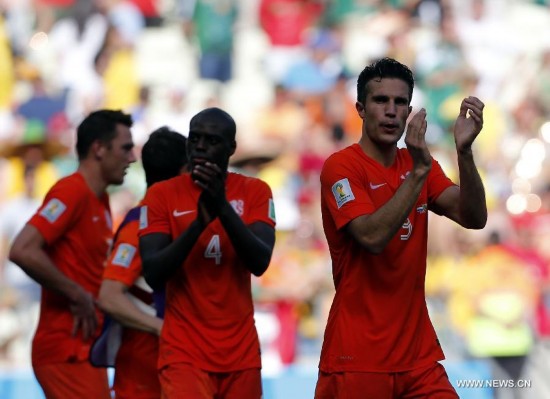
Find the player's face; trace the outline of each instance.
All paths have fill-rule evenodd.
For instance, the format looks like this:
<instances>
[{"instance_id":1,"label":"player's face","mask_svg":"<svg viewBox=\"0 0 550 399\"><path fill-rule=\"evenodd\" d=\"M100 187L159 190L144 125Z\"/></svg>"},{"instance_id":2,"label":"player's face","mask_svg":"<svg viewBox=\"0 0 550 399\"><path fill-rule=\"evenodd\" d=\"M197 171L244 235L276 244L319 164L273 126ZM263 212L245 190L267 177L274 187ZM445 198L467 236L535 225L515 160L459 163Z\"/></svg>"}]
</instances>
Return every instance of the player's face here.
<instances>
[{"instance_id":1,"label":"player's face","mask_svg":"<svg viewBox=\"0 0 550 399\"><path fill-rule=\"evenodd\" d=\"M384 78L379 80L375 79L371 80L367 83L367 94L364 104L360 103L356 103L356 108L360 116L363 120L364 130L368 140L378 145L395 145L401 137L404 131L408 117L412 109L409 105L409 88L406 82L400 79L390 78Z\"/></svg>"},{"instance_id":2,"label":"player's face","mask_svg":"<svg viewBox=\"0 0 550 399\"><path fill-rule=\"evenodd\" d=\"M101 159L101 164L103 179L109 184L114 184L118 185L123 183L126 172L130 164L136 161L136 158L133 150L134 146L130 130L126 125L118 124L116 129L117 131L115 137L110 143L106 144Z\"/></svg>"},{"instance_id":3,"label":"player's face","mask_svg":"<svg viewBox=\"0 0 550 399\"><path fill-rule=\"evenodd\" d=\"M227 170L229 158L234 152L235 148L235 143L224 130L224 126L216 122L204 121L197 121L191 125L187 143L187 150L189 162L189 170L193 170L195 165L202 164L208 161L217 164L223 170Z\"/></svg>"}]
</instances>

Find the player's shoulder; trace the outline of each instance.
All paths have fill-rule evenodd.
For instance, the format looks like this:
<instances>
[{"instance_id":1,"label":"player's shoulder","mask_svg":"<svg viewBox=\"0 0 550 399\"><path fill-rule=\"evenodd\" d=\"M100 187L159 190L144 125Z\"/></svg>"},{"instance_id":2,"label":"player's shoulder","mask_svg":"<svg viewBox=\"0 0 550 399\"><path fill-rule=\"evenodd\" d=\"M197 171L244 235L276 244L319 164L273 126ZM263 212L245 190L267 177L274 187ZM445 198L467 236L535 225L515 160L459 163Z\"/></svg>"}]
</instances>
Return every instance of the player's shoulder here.
<instances>
[{"instance_id":1,"label":"player's shoulder","mask_svg":"<svg viewBox=\"0 0 550 399\"><path fill-rule=\"evenodd\" d=\"M237 172L228 172L227 176L228 184L236 186L242 186L247 188L251 188L258 187L258 188L265 187L269 187L268 183L260 178L252 176L245 175Z\"/></svg>"},{"instance_id":2,"label":"player's shoulder","mask_svg":"<svg viewBox=\"0 0 550 399\"><path fill-rule=\"evenodd\" d=\"M125 215L120 227L123 228L130 224L134 222L138 222L140 217L142 203L141 201L138 205L130 209Z\"/></svg>"},{"instance_id":3,"label":"player's shoulder","mask_svg":"<svg viewBox=\"0 0 550 399\"><path fill-rule=\"evenodd\" d=\"M126 219L121 224L117 230L116 237L116 242L129 242L133 244L137 242L137 238L139 229L139 218L140 216L138 207L138 212L134 215L127 215Z\"/></svg>"},{"instance_id":4,"label":"player's shoulder","mask_svg":"<svg viewBox=\"0 0 550 399\"><path fill-rule=\"evenodd\" d=\"M60 198L79 200L85 198L91 194L91 189L87 185L83 177L80 173L76 172L75 173L65 176L60 179L52 186L47 195L47 197L62 197Z\"/></svg>"},{"instance_id":5,"label":"player's shoulder","mask_svg":"<svg viewBox=\"0 0 550 399\"><path fill-rule=\"evenodd\" d=\"M155 195L159 195L160 193L173 192L176 188L189 181L190 181L190 174L183 174L155 183L147 189L147 196Z\"/></svg>"},{"instance_id":6,"label":"player's shoulder","mask_svg":"<svg viewBox=\"0 0 550 399\"><path fill-rule=\"evenodd\" d=\"M349 146L339 150L333 153L326 158L324 162L320 173L325 175L326 171L333 171L337 168L344 167L348 164L353 164L358 157L361 150L358 144L353 144Z\"/></svg>"},{"instance_id":7,"label":"player's shoulder","mask_svg":"<svg viewBox=\"0 0 550 399\"><path fill-rule=\"evenodd\" d=\"M55 188L64 188L68 187L73 186L81 187L86 185L85 181L83 177L80 173L76 172L73 173L60 178L52 187Z\"/></svg>"},{"instance_id":8,"label":"player's shoulder","mask_svg":"<svg viewBox=\"0 0 550 399\"><path fill-rule=\"evenodd\" d=\"M325 161L325 163L341 162L343 160L348 160L357 156L357 153L360 148L358 144L353 144L346 147L336 151L329 155Z\"/></svg>"}]
</instances>

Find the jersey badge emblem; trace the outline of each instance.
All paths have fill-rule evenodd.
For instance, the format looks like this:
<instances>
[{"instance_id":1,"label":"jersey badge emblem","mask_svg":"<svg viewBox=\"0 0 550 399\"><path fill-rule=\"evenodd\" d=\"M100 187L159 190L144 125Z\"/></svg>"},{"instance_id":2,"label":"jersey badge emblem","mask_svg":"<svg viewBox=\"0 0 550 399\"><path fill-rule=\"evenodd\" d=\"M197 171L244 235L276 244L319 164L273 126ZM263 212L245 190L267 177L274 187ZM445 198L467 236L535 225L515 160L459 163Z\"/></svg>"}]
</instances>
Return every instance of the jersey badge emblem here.
<instances>
[{"instance_id":1,"label":"jersey badge emblem","mask_svg":"<svg viewBox=\"0 0 550 399\"><path fill-rule=\"evenodd\" d=\"M41 217L42 216L51 223L55 222L67 208L65 204L58 199L53 198L46 204L40 212Z\"/></svg>"},{"instance_id":2,"label":"jersey badge emblem","mask_svg":"<svg viewBox=\"0 0 550 399\"><path fill-rule=\"evenodd\" d=\"M129 267L133 259L136 252L136 247L126 243L122 243L118 245L117 250L112 260L112 264L120 266L127 268Z\"/></svg>"},{"instance_id":3,"label":"jersey badge emblem","mask_svg":"<svg viewBox=\"0 0 550 399\"><path fill-rule=\"evenodd\" d=\"M237 214L241 217L243 216L244 212L244 201L241 199L235 199L237 200L233 200L229 201L231 205Z\"/></svg>"},{"instance_id":4,"label":"jersey badge emblem","mask_svg":"<svg viewBox=\"0 0 550 399\"><path fill-rule=\"evenodd\" d=\"M332 187L332 192L335 198L338 208L340 208L346 203L355 199L355 198L350 186L349 181L346 177L336 182Z\"/></svg>"}]
</instances>

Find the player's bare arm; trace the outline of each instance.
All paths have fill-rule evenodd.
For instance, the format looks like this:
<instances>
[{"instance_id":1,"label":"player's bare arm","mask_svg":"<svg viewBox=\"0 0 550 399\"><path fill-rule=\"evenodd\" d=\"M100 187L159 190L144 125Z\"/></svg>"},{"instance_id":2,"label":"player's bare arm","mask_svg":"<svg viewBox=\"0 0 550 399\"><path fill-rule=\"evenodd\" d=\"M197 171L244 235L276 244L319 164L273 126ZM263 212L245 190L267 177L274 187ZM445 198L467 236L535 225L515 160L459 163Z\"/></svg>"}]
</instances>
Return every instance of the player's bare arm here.
<instances>
[{"instance_id":1,"label":"player's bare arm","mask_svg":"<svg viewBox=\"0 0 550 399\"><path fill-rule=\"evenodd\" d=\"M160 331L163 323L162 319L146 313L139 309L127 295L129 287L123 283L119 281L109 279L105 279L102 283L98 298L98 306L116 320L124 326L158 335L160 335Z\"/></svg>"},{"instance_id":2,"label":"player's bare arm","mask_svg":"<svg viewBox=\"0 0 550 399\"><path fill-rule=\"evenodd\" d=\"M78 284L63 274L55 265L44 250L45 241L40 233L34 226L27 224L18 235L12 245L9 255L10 260L18 265L32 278L44 287L64 296L70 301L70 310L74 317L73 330L73 337L80 329L84 340L90 338L96 330L98 324L93 295L86 291Z\"/></svg>"},{"instance_id":3,"label":"player's bare arm","mask_svg":"<svg viewBox=\"0 0 550 399\"><path fill-rule=\"evenodd\" d=\"M483 111L484 105L477 97L467 97L462 101L457 119L454 128L454 133L458 162L460 185L448 188L438 197L433 208L434 212L445 216L455 221L465 228L480 229L486 225L487 219L487 210L484 186L475 164L471 146L481 131L483 124Z\"/></svg>"},{"instance_id":4,"label":"player's bare arm","mask_svg":"<svg viewBox=\"0 0 550 399\"><path fill-rule=\"evenodd\" d=\"M260 276L268 269L275 241L275 229L271 226L263 222L257 222L247 226L229 204L220 211L219 217L221 222L228 234L229 238L240 258L253 275Z\"/></svg>"},{"instance_id":5,"label":"player's bare arm","mask_svg":"<svg viewBox=\"0 0 550 399\"><path fill-rule=\"evenodd\" d=\"M165 282L172 276L185 260L191 251L206 226L199 216L182 234L173 241L170 235L162 233L153 233L140 237L139 242L140 253L142 260L143 273L146 281L153 289L158 289L164 286Z\"/></svg>"}]
</instances>

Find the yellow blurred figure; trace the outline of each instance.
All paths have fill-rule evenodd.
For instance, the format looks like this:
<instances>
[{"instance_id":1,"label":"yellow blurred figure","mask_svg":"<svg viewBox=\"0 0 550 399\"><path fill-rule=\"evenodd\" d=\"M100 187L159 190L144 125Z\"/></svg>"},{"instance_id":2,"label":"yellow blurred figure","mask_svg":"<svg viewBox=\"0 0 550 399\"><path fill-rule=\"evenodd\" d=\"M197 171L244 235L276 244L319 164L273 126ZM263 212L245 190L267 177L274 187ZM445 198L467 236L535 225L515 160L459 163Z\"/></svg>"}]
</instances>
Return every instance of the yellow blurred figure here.
<instances>
[{"instance_id":1,"label":"yellow blurred figure","mask_svg":"<svg viewBox=\"0 0 550 399\"><path fill-rule=\"evenodd\" d=\"M531 323L535 302L538 294L534 277L522 260L499 245L491 245L465 263L460 270L453 278L453 286L449 300L449 310L453 324L465 337L468 349L472 355L481 357L516 356L528 354L533 344L533 336Z\"/></svg>"},{"instance_id":2,"label":"yellow blurred figure","mask_svg":"<svg viewBox=\"0 0 550 399\"><path fill-rule=\"evenodd\" d=\"M138 104L140 86L137 74L133 50L128 48L114 51L111 56L103 77L105 90L105 108L110 109L119 109L129 111Z\"/></svg>"},{"instance_id":3,"label":"yellow blurred figure","mask_svg":"<svg viewBox=\"0 0 550 399\"><path fill-rule=\"evenodd\" d=\"M13 157L8 160L7 175L7 183L8 181L6 196L8 199L16 196L22 194L25 188L23 179L25 167L23 160L19 158ZM43 198L49 189L59 177L57 170L52 163L46 161L39 164L36 169L36 179L33 194L33 198Z\"/></svg>"},{"instance_id":4,"label":"yellow blurred figure","mask_svg":"<svg viewBox=\"0 0 550 399\"><path fill-rule=\"evenodd\" d=\"M22 194L26 191L24 177L26 169L31 168L35 171L34 187L31 197L40 199L44 197L47 192L59 177L59 173L55 165L50 160L54 157L60 155L67 151L67 148L56 140L51 140L47 138L45 128L41 122L31 120L25 122L24 130L21 137L8 142L1 143L0 156L6 158L6 163L4 164L2 180L6 182L2 187L0 198L10 199Z\"/></svg>"},{"instance_id":5,"label":"yellow blurred figure","mask_svg":"<svg viewBox=\"0 0 550 399\"><path fill-rule=\"evenodd\" d=\"M13 89L15 81L14 70L14 63L5 26L5 20L3 16L0 16L0 109L7 109L12 105Z\"/></svg>"}]
</instances>

